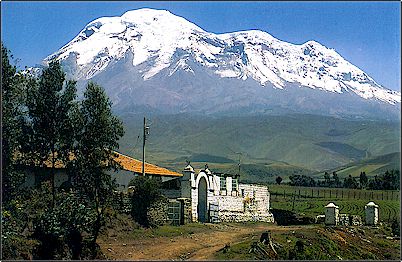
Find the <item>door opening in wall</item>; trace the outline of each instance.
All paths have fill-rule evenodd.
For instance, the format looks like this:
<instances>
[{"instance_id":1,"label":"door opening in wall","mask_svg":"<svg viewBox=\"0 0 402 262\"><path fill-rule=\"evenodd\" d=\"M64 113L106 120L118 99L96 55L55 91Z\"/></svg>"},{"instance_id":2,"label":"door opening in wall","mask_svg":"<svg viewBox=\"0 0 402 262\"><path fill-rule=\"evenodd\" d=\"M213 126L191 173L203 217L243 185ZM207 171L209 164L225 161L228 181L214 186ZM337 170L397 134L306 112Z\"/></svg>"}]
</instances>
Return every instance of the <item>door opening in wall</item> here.
<instances>
[{"instance_id":1,"label":"door opening in wall","mask_svg":"<svg viewBox=\"0 0 402 262\"><path fill-rule=\"evenodd\" d=\"M208 208L207 201L207 184L206 179L202 177L199 181L198 188L198 207L197 205L198 221L201 222L208 222L207 211L207 206Z\"/></svg>"}]
</instances>

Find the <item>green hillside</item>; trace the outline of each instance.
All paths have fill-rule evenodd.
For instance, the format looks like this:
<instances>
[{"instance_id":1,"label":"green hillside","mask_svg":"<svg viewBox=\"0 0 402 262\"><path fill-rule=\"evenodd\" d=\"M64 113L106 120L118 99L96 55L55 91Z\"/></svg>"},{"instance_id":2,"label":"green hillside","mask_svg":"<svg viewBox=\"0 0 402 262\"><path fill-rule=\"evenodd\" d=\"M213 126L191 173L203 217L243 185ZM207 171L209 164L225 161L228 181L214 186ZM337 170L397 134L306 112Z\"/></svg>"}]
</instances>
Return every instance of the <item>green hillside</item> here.
<instances>
[{"instance_id":1,"label":"green hillside","mask_svg":"<svg viewBox=\"0 0 402 262\"><path fill-rule=\"evenodd\" d=\"M309 115L219 117L199 116L182 114L178 115L149 116L150 132L146 147L146 160L179 171L185 166L186 160L191 160L196 168L202 168L207 162L211 168L214 163L216 168L236 168L239 155L235 152L242 152L241 159L245 173L249 167L254 172L248 171L251 175L250 180L260 179L263 173L273 176L280 174L286 175L296 170L307 173L314 173L346 166L361 161L367 165L367 169L376 170L393 166L399 166L399 159L385 156L400 151L400 124L396 122L366 120L348 120L330 117ZM126 133L120 144L120 151L138 158L142 158L142 130L143 116L135 115L120 116L124 121ZM378 163L369 162L378 157ZM380 155L385 159L382 163Z\"/></svg>"},{"instance_id":2,"label":"green hillside","mask_svg":"<svg viewBox=\"0 0 402 262\"><path fill-rule=\"evenodd\" d=\"M340 178L346 177L350 175L355 176L359 176L361 172L365 172L368 176L372 176L377 175L383 173L387 170L396 169L400 169L400 152L392 153L366 159L359 161L337 168L327 171L327 172L331 173L334 171L336 171ZM315 176L323 176L323 173L319 173Z\"/></svg>"}]
</instances>

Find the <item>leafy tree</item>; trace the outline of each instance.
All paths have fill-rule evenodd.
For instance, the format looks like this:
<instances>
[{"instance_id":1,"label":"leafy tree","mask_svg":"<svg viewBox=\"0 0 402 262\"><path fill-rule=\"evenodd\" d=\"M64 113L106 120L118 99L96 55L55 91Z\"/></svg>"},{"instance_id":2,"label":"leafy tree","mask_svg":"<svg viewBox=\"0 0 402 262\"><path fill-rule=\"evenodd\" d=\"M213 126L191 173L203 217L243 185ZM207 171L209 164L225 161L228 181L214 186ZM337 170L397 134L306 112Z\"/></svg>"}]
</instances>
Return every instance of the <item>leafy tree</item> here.
<instances>
[{"instance_id":1,"label":"leafy tree","mask_svg":"<svg viewBox=\"0 0 402 262\"><path fill-rule=\"evenodd\" d=\"M314 179L305 175L291 175L289 178L291 182L290 181L290 185L295 186L300 186L315 187L316 185L316 183Z\"/></svg>"},{"instance_id":2,"label":"leafy tree","mask_svg":"<svg viewBox=\"0 0 402 262\"><path fill-rule=\"evenodd\" d=\"M400 188L400 174L399 170L390 170L392 171L385 170L387 171L383 174L377 175L372 179L369 180L368 187L369 189L380 190L396 190Z\"/></svg>"},{"instance_id":3,"label":"leafy tree","mask_svg":"<svg viewBox=\"0 0 402 262\"><path fill-rule=\"evenodd\" d=\"M341 182L338 176L338 175L334 170L333 174L333 178L335 187L339 187L341 186Z\"/></svg>"},{"instance_id":4,"label":"leafy tree","mask_svg":"<svg viewBox=\"0 0 402 262\"><path fill-rule=\"evenodd\" d=\"M17 168L16 157L15 153L19 150L21 144L20 141L23 136L22 130L24 113L23 109L24 99L23 86L25 78L21 74L17 74L16 67L10 64L9 57L12 57L2 42L1 46L2 52L2 57L1 68L2 72L1 76L2 90L2 119L1 123L2 127L2 197L4 207L8 208L10 201L16 196L19 186L24 182L24 174Z\"/></svg>"},{"instance_id":5,"label":"leafy tree","mask_svg":"<svg viewBox=\"0 0 402 262\"><path fill-rule=\"evenodd\" d=\"M360 173L359 180L361 187L361 188L365 188L367 186L368 182L368 178L365 172L364 171Z\"/></svg>"},{"instance_id":6,"label":"leafy tree","mask_svg":"<svg viewBox=\"0 0 402 262\"><path fill-rule=\"evenodd\" d=\"M141 225L146 227L150 227L150 222L148 216L148 212L151 205L160 199L162 195L160 190L161 186L159 182L153 179L146 177L142 176L138 176L131 180L128 186L133 186L133 192L131 197L132 207L131 214L134 220Z\"/></svg>"},{"instance_id":7,"label":"leafy tree","mask_svg":"<svg viewBox=\"0 0 402 262\"><path fill-rule=\"evenodd\" d=\"M325 172L324 175L325 182L327 186L329 186L331 181L331 178L328 172Z\"/></svg>"},{"instance_id":8,"label":"leafy tree","mask_svg":"<svg viewBox=\"0 0 402 262\"><path fill-rule=\"evenodd\" d=\"M276 178L276 182L279 186L280 185L283 179L281 179L283 178L279 176Z\"/></svg>"},{"instance_id":9,"label":"leafy tree","mask_svg":"<svg viewBox=\"0 0 402 262\"><path fill-rule=\"evenodd\" d=\"M350 175L348 177L344 179L344 187L346 188L350 188L354 189L358 188L358 184L356 178L355 178Z\"/></svg>"},{"instance_id":10,"label":"leafy tree","mask_svg":"<svg viewBox=\"0 0 402 262\"><path fill-rule=\"evenodd\" d=\"M65 75L58 61L52 61L48 68L44 69L39 78L37 86L31 88L27 105L31 127L29 130L30 140L28 151L28 158L32 163L43 167L46 161L50 160L50 164L53 198L53 206L55 202L55 188L54 181L56 161L60 161L65 164L68 162L68 156L73 145L73 141L71 137L72 130L71 111L76 105L76 81L65 81Z\"/></svg>"},{"instance_id":11,"label":"leafy tree","mask_svg":"<svg viewBox=\"0 0 402 262\"><path fill-rule=\"evenodd\" d=\"M57 198L57 205L53 208L41 213L34 221L35 230L33 236L36 239L41 243L35 251L35 258L40 259L80 259L82 250L82 236L81 232L86 231L91 227L95 220L95 214L88 203L83 202L74 192L61 192Z\"/></svg>"},{"instance_id":12,"label":"leafy tree","mask_svg":"<svg viewBox=\"0 0 402 262\"><path fill-rule=\"evenodd\" d=\"M111 103L102 87L94 83L90 82L87 86L84 94L84 98L80 107L79 114L75 116L76 120L82 128L77 134L77 145L74 152L76 157L72 164L75 170L72 177L72 181L74 186L82 196L92 203L92 207L96 215L96 219L91 228L93 258L96 256L96 243L100 230L104 225L105 211L112 201L113 192L116 187L115 181L107 171L118 168L119 164L114 159L114 155L112 151L118 148L118 140L123 136L124 132L122 122L112 114Z\"/></svg>"}]
</instances>

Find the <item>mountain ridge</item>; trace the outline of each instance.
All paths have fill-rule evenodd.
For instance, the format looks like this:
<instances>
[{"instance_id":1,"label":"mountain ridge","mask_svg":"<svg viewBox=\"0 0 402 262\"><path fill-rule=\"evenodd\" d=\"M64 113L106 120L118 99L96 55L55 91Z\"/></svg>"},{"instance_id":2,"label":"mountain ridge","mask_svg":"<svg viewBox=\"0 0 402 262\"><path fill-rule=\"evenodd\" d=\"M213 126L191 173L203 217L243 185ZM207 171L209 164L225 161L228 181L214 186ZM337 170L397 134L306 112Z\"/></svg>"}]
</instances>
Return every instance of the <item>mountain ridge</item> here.
<instances>
[{"instance_id":1,"label":"mountain ridge","mask_svg":"<svg viewBox=\"0 0 402 262\"><path fill-rule=\"evenodd\" d=\"M113 96L112 100L118 107L123 108L122 104L147 105L152 104L157 107L174 112L190 111L191 103L201 103L200 99L188 99L192 95L204 95L216 108L222 107L221 112L257 104L263 108L272 103L270 96L274 93L266 89L290 90L289 85L294 87L296 100L300 100L297 93L304 94L295 89L305 87L322 93L313 97L339 94L338 98L343 101L344 94L365 100L378 102L375 106L392 108L396 106L399 112L401 97L400 92L386 89L357 67L345 60L336 52L312 40L300 45L291 44L277 39L268 33L258 30L252 30L219 34L210 33L181 17L172 14L167 10L139 9L126 12L121 17L102 17L88 23L75 38L56 52L45 59L45 64L54 59L59 59L72 77L82 81L92 80L100 82ZM305 111L306 106L302 105L292 111ZM286 100L286 93L278 95L284 97L279 100ZM206 112L211 113L215 109L205 108ZM200 84L205 82L210 86L204 86ZM293 100L285 103L292 104Z\"/></svg>"}]
</instances>

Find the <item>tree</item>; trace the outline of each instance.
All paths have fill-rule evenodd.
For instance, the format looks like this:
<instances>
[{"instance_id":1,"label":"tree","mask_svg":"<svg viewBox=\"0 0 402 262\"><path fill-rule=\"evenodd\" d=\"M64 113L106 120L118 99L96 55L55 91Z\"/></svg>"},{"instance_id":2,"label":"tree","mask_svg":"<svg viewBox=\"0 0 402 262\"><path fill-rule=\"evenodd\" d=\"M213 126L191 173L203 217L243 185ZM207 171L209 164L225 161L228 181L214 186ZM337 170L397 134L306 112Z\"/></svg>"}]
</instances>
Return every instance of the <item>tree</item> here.
<instances>
[{"instance_id":1,"label":"tree","mask_svg":"<svg viewBox=\"0 0 402 262\"><path fill-rule=\"evenodd\" d=\"M315 187L316 185L316 183L314 179L305 175L292 175L290 176L289 177L290 181L290 185L295 186L300 186Z\"/></svg>"},{"instance_id":2,"label":"tree","mask_svg":"<svg viewBox=\"0 0 402 262\"><path fill-rule=\"evenodd\" d=\"M355 178L350 175L348 177L344 179L344 187L346 188L350 188L354 189L358 188L358 184Z\"/></svg>"},{"instance_id":3,"label":"tree","mask_svg":"<svg viewBox=\"0 0 402 262\"><path fill-rule=\"evenodd\" d=\"M339 187L341 186L341 182L336 172L334 170L333 174L333 178L335 187Z\"/></svg>"},{"instance_id":4,"label":"tree","mask_svg":"<svg viewBox=\"0 0 402 262\"><path fill-rule=\"evenodd\" d=\"M331 178L328 172L325 172L324 175L325 182L327 186L329 186L331 181Z\"/></svg>"},{"instance_id":5,"label":"tree","mask_svg":"<svg viewBox=\"0 0 402 262\"><path fill-rule=\"evenodd\" d=\"M131 214L134 220L141 225L145 227L150 227L150 222L148 216L148 212L151 205L160 199L162 195L160 188L161 186L159 182L153 179L143 176L139 176L134 178L134 179L130 181L129 186L133 186L133 192L131 197L132 207Z\"/></svg>"},{"instance_id":6,"label":"tree","mask_svg":"<svg viewBox=\"0 0 402 262\"><path fill-rule=\"evenodd\" d=\"M279 186L280 185L283 179L279 176L276 178L276 182Z\"/></svg>"},{"instance_id":7,"label":"tree","mask_svg":"<svg viewBox=\"0 0 402 262\"><path fill-rule=\"evenodd\" d=\"M369 189L380 190L395 190L400 188L400 174L399 170L392 170L390 171L386 170L384 174L382 174L374 176L374 179L370 179L368 183L368 187Z\"/></svg>"},{"instance_id":8,"label":"tree","mask_svg":"<svg viewBox=\"0 0 402 262\"><path fill-rule=\"evenodd\" d=\"M55 202L55 167L56 161L60 161L66 165L69 159L69 154L73 146L72 131L71 111L76 105L76 81L65 81L65 75L58 61L51 61L48 68L44 69L39 78L37 86L31 88L27 106L31 127L29 130L30 138L29 148L24 151L28 152L28 157L34 165L45 166L45 162L50 160L51 166L50 168L51 174L53 198L53 207Z\"/></svg>"},{"instance_id":9,"label":"tree","mask_svg":"<svg viewBox=\"0 0 402 262\"><path fill-rule=\"evenodd\" d=\"M73 184L80 194L90 202L96 215L96 219L91 229L92 240L91 245L94 258L96 255L96 241L100 231L104 224L105 215L105 211L112 200L112 196L116 186L115 182L107 171L118 168L119 164L114 159L113 150L118 148L118 140L123 136L124 132L122 122L112 114L111 103L102 87L94 83L90 82L87 86L84 94L84 98L80 107L79 114L75 116L76 120L82 128L77 134L77 145L74 151L75 159L72 164L74 168L72 179Z\"/></svg>"},{"instance_id":10,"label":"tree","mask_svg":"<svg viewBox=\"0 0 402 262\"><path fill-rule=\"evenodd\" d=\"M2 58L1 67L2 73L1 77L2 89L2 119L1 123L2 127L2 195L3 205L8 208L11 199L13 199L17 193L19 186L24 182L24 175L17 167L15 154L19 149L21 144L20 141L23 136L22 129L24 113L23 111L24 97L23 90L24 78L21 74L17 74L16 67L10 64L9 57L12 57L6 47L1 43Z\"/></svg>"},{"instance_id":11,"label":"tree","mask_svg":"<svg viewBox=\"0 0 402 262\"><path fill-rule=\"evenodd\" d=\"M361 187L361 188L365 188L367 186L368 182L368 178L365 172L364 171L360 173L359 180Z\"/></svg>"}]
</instances>

